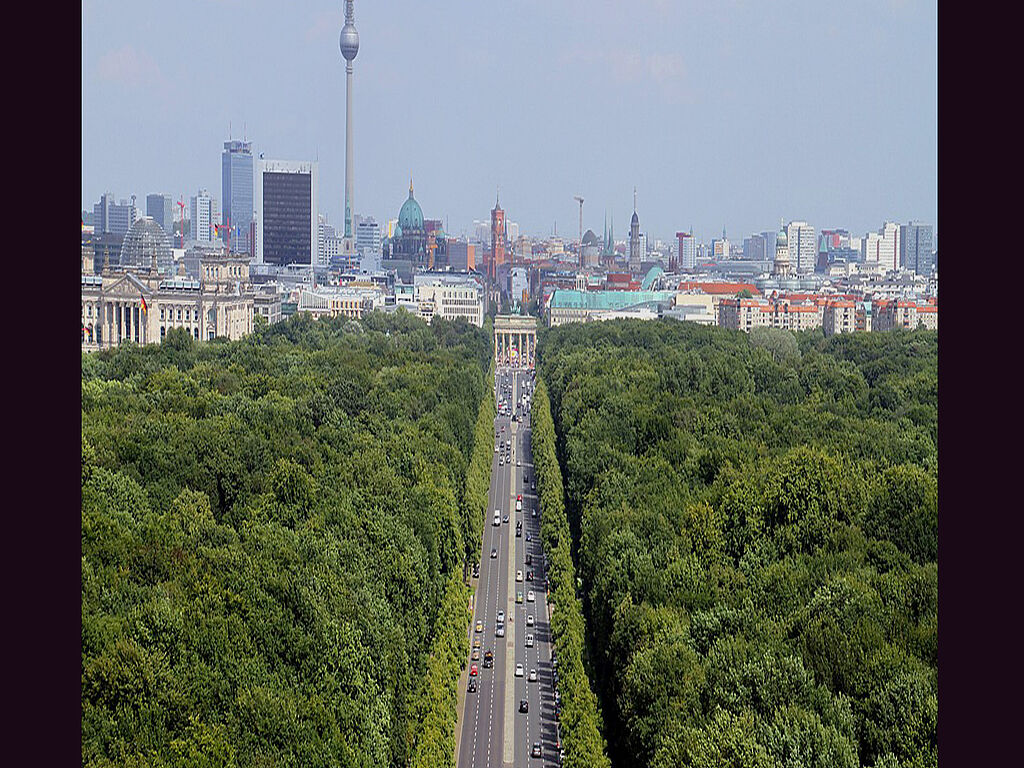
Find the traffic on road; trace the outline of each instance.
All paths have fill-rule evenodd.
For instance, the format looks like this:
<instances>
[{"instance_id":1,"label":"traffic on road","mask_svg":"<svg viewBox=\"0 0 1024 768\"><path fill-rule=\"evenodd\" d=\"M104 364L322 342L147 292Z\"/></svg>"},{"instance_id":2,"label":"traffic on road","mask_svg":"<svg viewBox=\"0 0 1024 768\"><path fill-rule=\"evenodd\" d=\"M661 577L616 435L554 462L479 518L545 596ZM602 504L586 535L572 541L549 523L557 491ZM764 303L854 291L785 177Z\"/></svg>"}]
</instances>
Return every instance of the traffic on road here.
<instances>
[{"instance_id":1,"label":"traffic on road","mask_svg":"<svg viewBox=\"0 0 1024 768\"><path fill-rule=\"evenodd\" d=\"M505 766L560 766L561 750L557 721L557 663L551 641L546 588L546 564L540 540L540 513L530 448L530 406L534 384L533 371L500 368L494 379L498 415L494 423L495 446L488 508L491 525L485 526L480 566L474 570L475 592L470 633L479 647L471 650L470 667L460 719L458 768L501 768Z\"/></svg>"}]
</instances>

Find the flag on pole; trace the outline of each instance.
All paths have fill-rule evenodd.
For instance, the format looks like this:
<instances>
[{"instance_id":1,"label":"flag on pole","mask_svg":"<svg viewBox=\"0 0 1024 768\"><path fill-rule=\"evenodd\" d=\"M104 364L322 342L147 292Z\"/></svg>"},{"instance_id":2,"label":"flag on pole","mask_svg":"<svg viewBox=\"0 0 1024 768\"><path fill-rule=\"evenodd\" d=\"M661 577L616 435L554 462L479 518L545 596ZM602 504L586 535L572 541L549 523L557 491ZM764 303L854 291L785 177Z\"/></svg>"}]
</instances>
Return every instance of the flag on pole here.
<instances>
[{"instance_id":1,"label":"flag on pole","mask_svg":"<svg viewBox=\"0 0 1024 768\"><path fill-rule=\"evenodd\" d=\"M148 314L148 306L146 301L144 295L140 293L141 299L142 305L141 303L142 310L144 314Z\"/></svg>"}]
</instances>

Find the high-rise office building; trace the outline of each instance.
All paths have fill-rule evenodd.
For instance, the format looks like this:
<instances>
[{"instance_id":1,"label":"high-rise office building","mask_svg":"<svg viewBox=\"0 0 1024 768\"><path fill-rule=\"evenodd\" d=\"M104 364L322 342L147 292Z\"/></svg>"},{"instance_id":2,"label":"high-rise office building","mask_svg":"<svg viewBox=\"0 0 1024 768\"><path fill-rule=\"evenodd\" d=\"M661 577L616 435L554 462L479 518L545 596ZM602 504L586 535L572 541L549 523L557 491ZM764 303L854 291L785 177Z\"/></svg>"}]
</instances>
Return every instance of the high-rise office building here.
<instances>
[{"instance_id":1,"label":"high-rise office building","mask_svg":"<svg viewBox=\"0 0 1024 768\"><path fill-rule=\"evenodd\" d=\"M365 263L375 262L381 258L382 252L382 239L380 226L373 217L355 217L356 221L355 227L356 243L356 248Z\"/></svg>"},{"instance_id":2,"label":"high-rise office building","mask_svg":"<svg viewBox=\"0 0 1024 768\"><path fill-rule=\"evenodd\" d=\"M760 233L760 237L764 239L764 252L766 260L773 260L775 255L776 247L777 231L764 231Z\"/></svg>"},{"instance_id":3,"label":"high-rise office building","mask_svg":"<svg viewBox=\"0 0 1024 768\"><path fill-rule=\"evenodd\" d=\"M894 271L899 268L898 261L901 250L900 241L900 227L893 222L885 222L877 233L869 233L863 238L861 247L862 261L869 264L879 264L887 271Z\"/></svg>"},{"instance_id":4,"label":"high-rise office building","mask_svg":"<svg viewBox=\"0 0 1024 768\"><path fill-rule=\"evenodd\" d=\"M112 193L108 192L102 195L100 201L93 207L93 225L95 234L113 234L123 237L141 215L136 206L135 195L132 196L130 202L123 200L118 203L114 202Z\"/></svg>"},{"instance_id":5,"label":"high-rise office building","mask_svg":"<svg viewBox=\"0 0 1024 768\"><path fill-rule=\"evenodd\" d=\"M170 195L164 194L148 194L146 200L146 215L152 218L163 230L169 237L173 235L173 227L174 223L173 214L174 203Z\"/></svg>"},{"instance_id":6,"label":"high-rise office building","mask_svg":"<svg viewBox=\"0 0 1024 768\"><path fill-rule=\"evenodd\" d=\"M743 244L743 259L747 261L764 261L766 257L765 238L761 235L755 234L744 239Z\"/></svg>"},{"instance_id":7,"label":"high-rise office building","mask_svg":"<svg viewBox=\"0 0 1024 768\"><path fill-rule=\"evenodd\" d=\"M230 241L231 252L248 252L250 225L253 218L254 204L253 183L254 173L254 161L251 142L232 140L223 143L222 162L222 183L223 217L219 223L229 226L221 231L221 237L226 242Z\"/></svg>"},{"instance_id":8,"label":"high-rise office building","mask_svg":"<svg viewBox=\"0 0 1024 768\"><path fill-rule=\"evenodd\" d=\"M316 257L318 200L318 164L314 162L300 162L259 159L256 163L255 205L257 226L256 249L256 263L261 264L283 266L290 264L313 264Z\"/></svg>"},{"instance_id":9,"label":"high-rise office building","mask_svg":"<svg viewBox=\"0 0 1024 768\"><path fill-rule=\"evenodd\" d=\"M789 266L797 273L808 273L814 271L817 259L817 240L814 227L803 221L791 221L786 228L786 232L788 243Z\"/></svg>"},{"instance_id":10,"label":"high-rise office building","mask_svg":"<svg viewBox=\"0 0 1024 768\"><path fill-rule=\"evenodd\" d=\"M678 269L682 271L689 271L694 269L696 265L696 244L693 236L692 232L677 232L676 235L678 242Z\"/></svg>"},{"instance_id":11,"label":"high-rise office building","mask_svg":"<svg viewBox=\"0 0 1024 768\"><path fill-rule=\"evenodd\" d=\"M326 217L322 214L318 214L317 237L317 258L316 263L320 266L327 266L331 263L331 259L339 254L339 238L337 237L335 228L327 223Z\"/></svg>"},{"instance_id":12,"label":"high-rise office building","mask_svg":"<svg viewBox=\"0 0 1024 768\"><path fill-rule=\"evenodd\" d=\"M927 276L931 274L933 263L933 231L931 225L911 220L907 225L900 226L900 267Z\"/></svg>"},{"instance_id":13,"label":"high-rise office building","mask_svg":"<svg viewBox=\"0 0 1024 768\"><path fill-rule=\"evenodd\" d=\"M191 239L197 242L212 242L215 238L215 227L220 221L220 210L218 201L205 189L200 189L190 200L191 230Z\"/></svg>"}]
</instances>

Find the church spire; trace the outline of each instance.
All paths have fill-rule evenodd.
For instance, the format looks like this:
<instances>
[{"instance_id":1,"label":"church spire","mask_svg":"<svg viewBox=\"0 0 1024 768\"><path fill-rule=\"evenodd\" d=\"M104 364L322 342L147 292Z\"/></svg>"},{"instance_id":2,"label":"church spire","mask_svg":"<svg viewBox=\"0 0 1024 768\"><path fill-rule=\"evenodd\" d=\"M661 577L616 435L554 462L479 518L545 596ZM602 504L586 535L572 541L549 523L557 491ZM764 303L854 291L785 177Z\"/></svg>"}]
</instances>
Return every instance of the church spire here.
<instances>
[{"instance_id":1,"label":"church spire","mask_svg":"<svg viewBox=\"0 0 1024 768\"><path fill-rule=\"evenodd\" d=\"M633 193L634 201L634 213L636 212L637 208L637 190L635 186L634 187L634 195Z\"/></svg>"},{"instance_id":2,"label":"church spire","mask_svg":"<svg viewBox=\"0 0 1024 768\"><path fill-rule=\"evenodd\" d=\"M410 179L409 194L410 199L413 198L413 180L412 175L410 175Z\"/></svg>"}]
</instances>

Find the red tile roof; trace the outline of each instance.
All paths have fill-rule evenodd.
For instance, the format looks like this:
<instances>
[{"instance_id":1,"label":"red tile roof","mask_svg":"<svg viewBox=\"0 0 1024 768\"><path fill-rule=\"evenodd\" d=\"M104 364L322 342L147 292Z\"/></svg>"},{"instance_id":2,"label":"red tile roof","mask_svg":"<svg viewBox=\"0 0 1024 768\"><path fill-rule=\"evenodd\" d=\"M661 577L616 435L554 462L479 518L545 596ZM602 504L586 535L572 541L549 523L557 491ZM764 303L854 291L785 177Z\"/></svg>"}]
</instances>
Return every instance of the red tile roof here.
<instances>
[{"instance_id":1,"label":"red tile roof","mask_svg":"<svg viewBox=\"0 0 1024 768\"><path fill-rule=\"evenodd\" d=\"M677 285L677 290L687 290L698 289L707 294L714 295L733 295L745 289L749 291L754 295L760 295L761 293L754 285L745 283L719 282L683 281Z\"/></svg>"}]
</instances>

